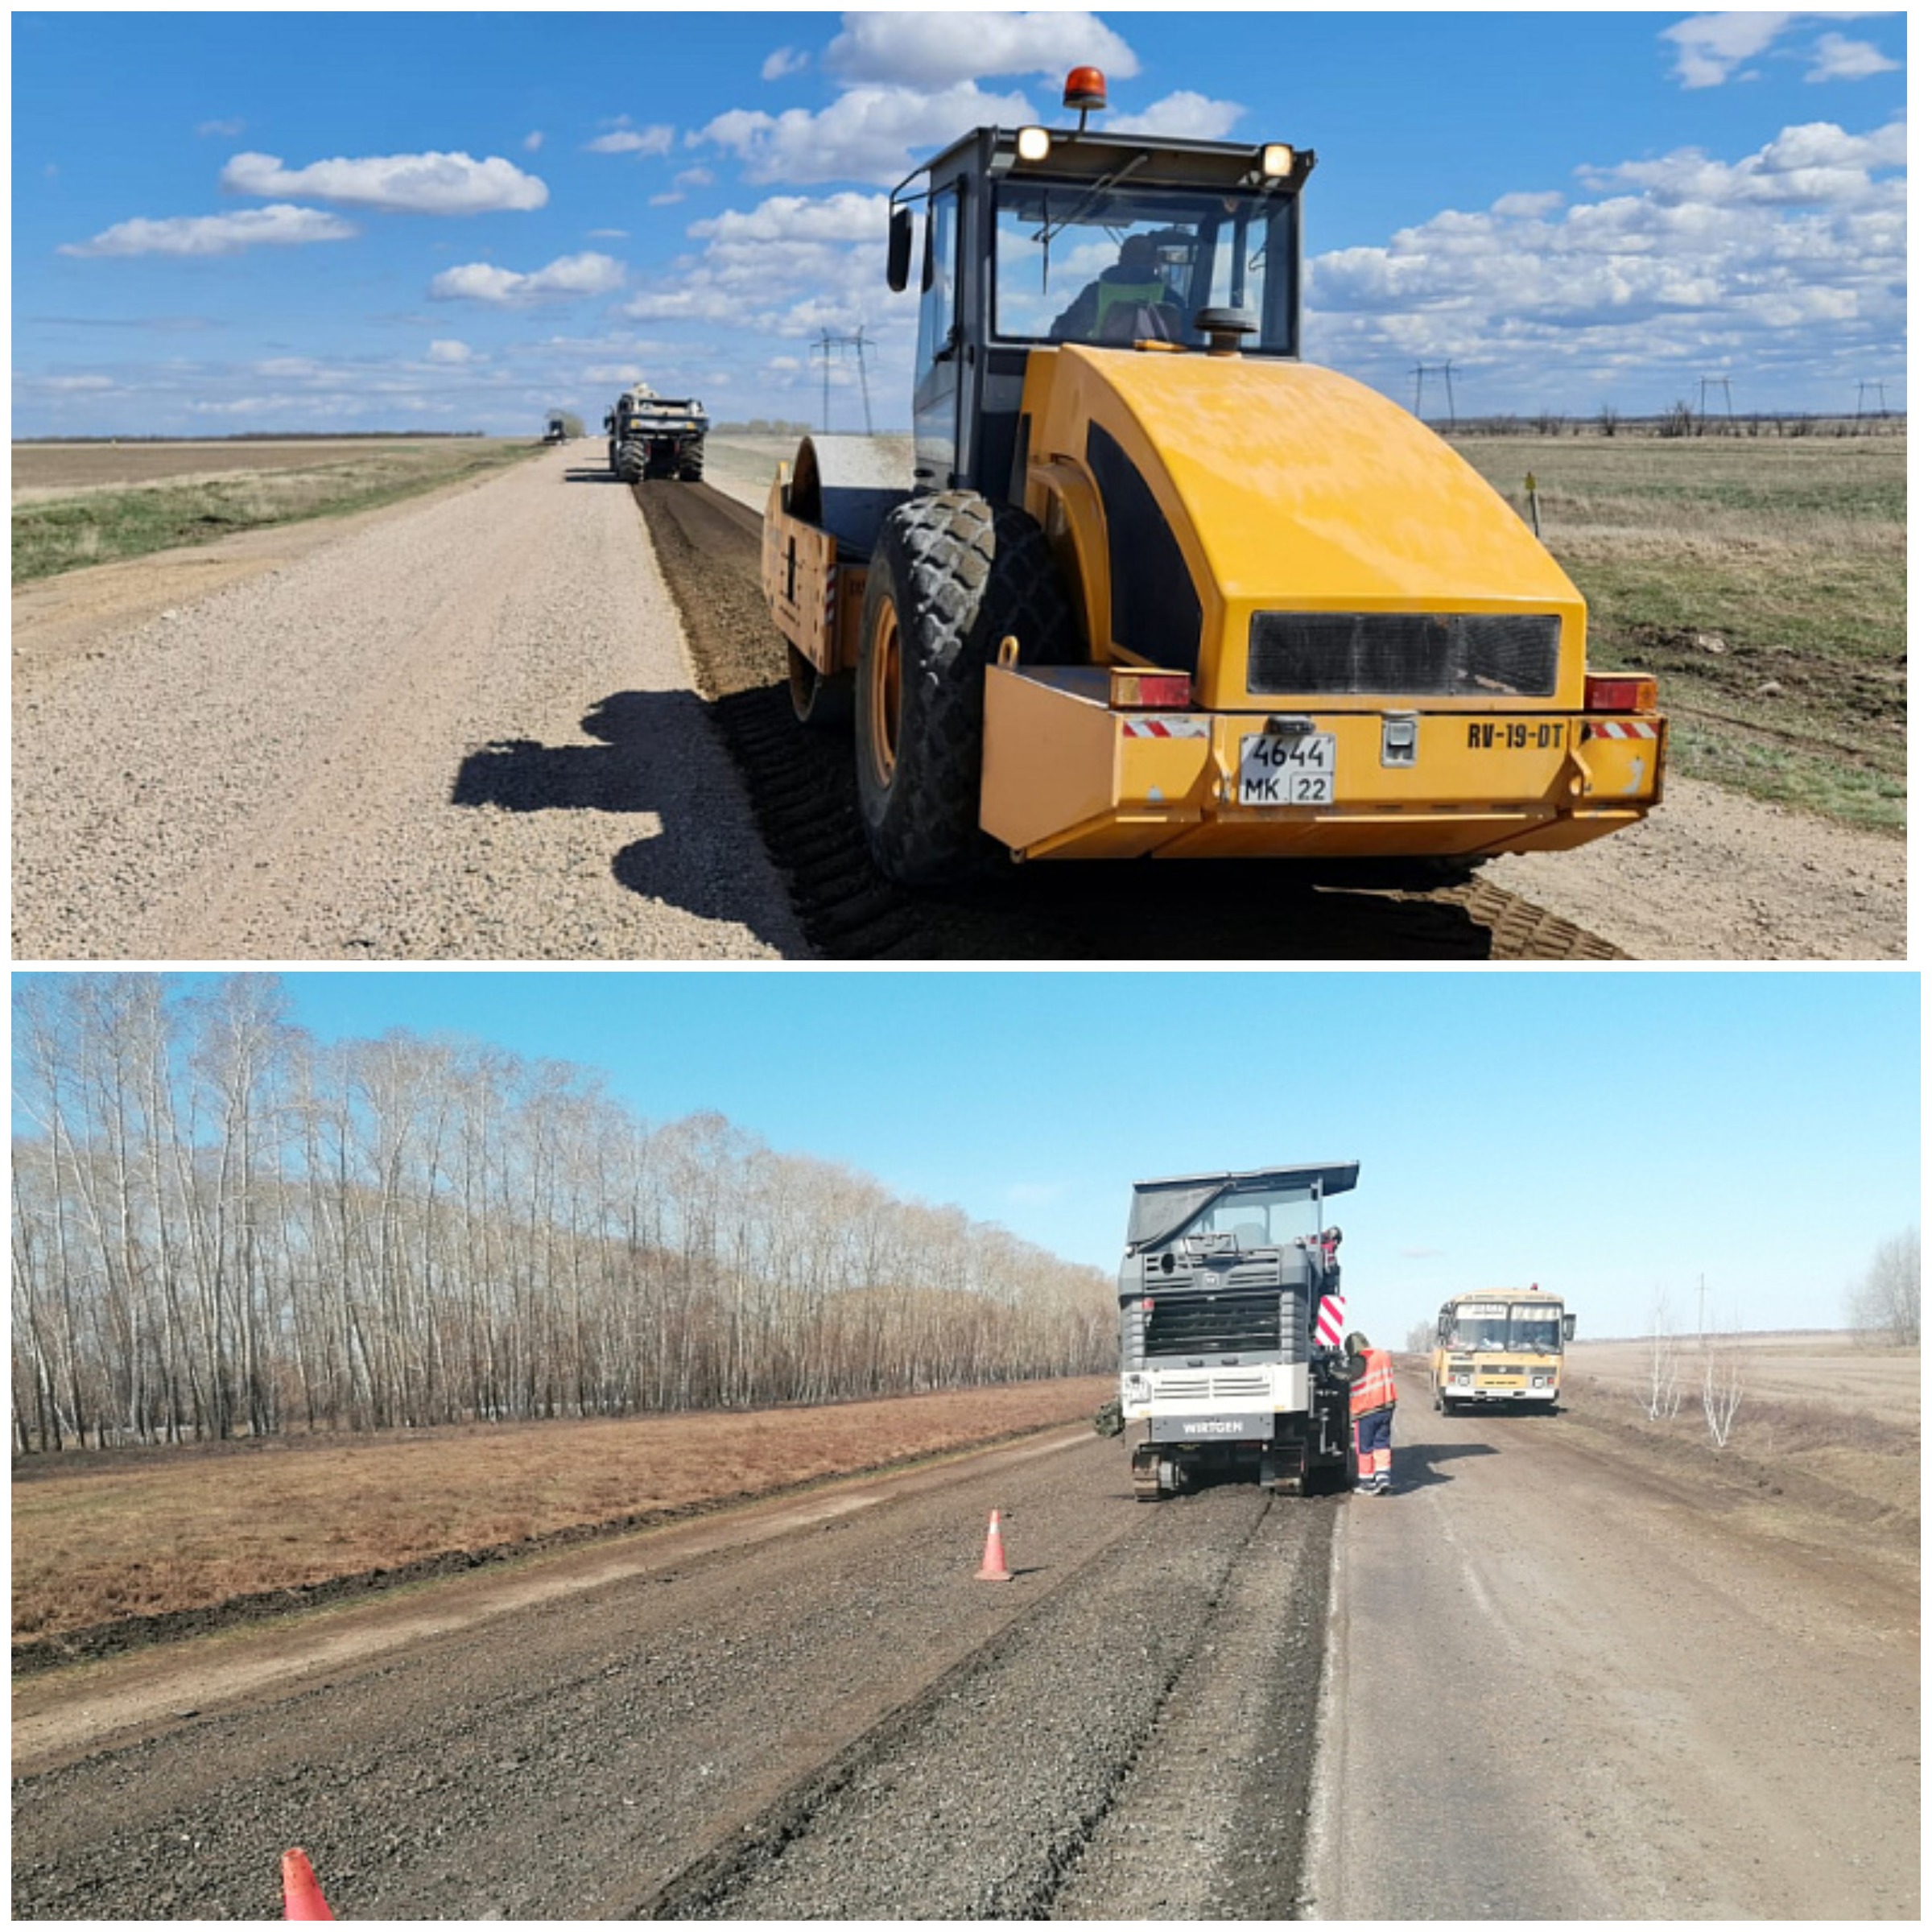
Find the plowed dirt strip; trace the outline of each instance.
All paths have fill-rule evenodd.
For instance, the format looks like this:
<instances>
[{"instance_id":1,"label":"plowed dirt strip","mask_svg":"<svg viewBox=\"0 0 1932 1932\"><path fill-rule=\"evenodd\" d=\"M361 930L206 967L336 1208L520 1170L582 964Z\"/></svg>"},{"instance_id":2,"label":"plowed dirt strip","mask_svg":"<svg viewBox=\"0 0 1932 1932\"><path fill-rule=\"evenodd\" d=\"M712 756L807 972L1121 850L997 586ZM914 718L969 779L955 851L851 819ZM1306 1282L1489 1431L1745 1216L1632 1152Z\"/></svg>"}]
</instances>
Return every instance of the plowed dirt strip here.
<instances>
[{"instance_id":1,"label":"plowed dirt strip","mask_svg":"<svg viewBox=\"0 0 1932 1932\"><path fill-rule=\"evenodd\" d=\"M813 947L824 958L903 960L1604 960L1626 956L1584 930L1484 881L1426 895L1309 889L1263 865L1199 862L1163 866L1026 866L977 891L939 897L905 893L880 878L865 850L853 796L852 744L844 734L804 730L795 722L784 682L782 647L759 588L759 514L709 488L652 482L635 489L660 564L683 619L697 679L741 773L769 852L792 886L795 910Z\"/></svg>"}]
</instances>

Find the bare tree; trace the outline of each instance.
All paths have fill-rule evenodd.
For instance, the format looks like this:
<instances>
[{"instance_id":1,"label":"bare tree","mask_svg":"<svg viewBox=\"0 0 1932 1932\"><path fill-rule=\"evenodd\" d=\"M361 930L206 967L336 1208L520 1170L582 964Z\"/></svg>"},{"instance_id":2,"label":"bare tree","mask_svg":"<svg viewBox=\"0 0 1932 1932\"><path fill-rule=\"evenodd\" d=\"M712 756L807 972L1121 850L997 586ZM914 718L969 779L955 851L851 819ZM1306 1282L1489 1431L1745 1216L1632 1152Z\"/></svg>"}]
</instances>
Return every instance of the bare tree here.
<instances>
[{"instance_id":1,"label":"bare tree","mask_svg":"<svg viewBox=\"0 0 1932 1932\"><path fill-rule=\"evenodd\" d=\"M1862 1337L1883 1345L1916 1348L1920 1342L1920 1234L1916 1227L1892 1238L1877 1249L1863 1277L1847 1290L1846 1307L1851 1325Z\"/></svg>"},{"instance_id":2,"label":"bare tree","mask_svg":"<svg viewBox=\"0 0 1932 1932\"><path fill-rule=\"evenodd\" d=\"M1645 1359L1645 1376L1637 1391L1638 1405L1650 1421L1668 1420L1677 1415L1683 1397L1680 1381L1681 1351L1668 1298L1661 1287L1653 1292L1649 1322L1650 1331Z\"/></svg>"},{"instance_id":3,"label":"bare tree","mask_svg":"<svg viewBox=\"0 0 1932 1932\"><path fill-rule=\"evenodd\" d=\"M1704 1415L1715 1447L1724 1447L1744 1393L1742 1350L1736 1333L1705 1338L1701 1360L1700 1390Z\"/></svg>"},{"instance_id":4,"label":"bare tree","mask_svg":"<svg viewBox=\"0 0 1932 1932\"><path fill-rule=\"evenodd\" d=\"M1414 1354L1426 1356L1432 1353L1436 1329L1434 1323L1424 1319L1412 1324L1407 1332L1406 1344L1408 1352Z\"/></svg>"}]
</instances>

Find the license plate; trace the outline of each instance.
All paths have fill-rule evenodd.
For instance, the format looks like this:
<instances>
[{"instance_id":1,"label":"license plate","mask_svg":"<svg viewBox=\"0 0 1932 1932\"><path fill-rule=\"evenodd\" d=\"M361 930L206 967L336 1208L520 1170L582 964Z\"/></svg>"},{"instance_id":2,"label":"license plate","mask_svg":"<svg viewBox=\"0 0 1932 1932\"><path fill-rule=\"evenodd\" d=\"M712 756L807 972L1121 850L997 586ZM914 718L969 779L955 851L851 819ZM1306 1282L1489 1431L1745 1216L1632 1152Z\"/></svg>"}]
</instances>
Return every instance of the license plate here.
<instances>
[{"instance_id":1,"label":"license plate","mask_svg":"<svg viewBox=\"0 0 1932 1932\"><path fill-rule=\"evenodd\" d=\"M1336 737L1331 732L1290 735L1258 734L1242 737L1239 782L1239 803L1245 806L1320 806L1333 804Z\"/></svg>"},{"instance_id":2,"label":"license plate","mask_svg":"<svg viewBox=\"0 0 1932 1932\"><path fill-rule=\"evenodd\" d=\"M1560 720L1532 723L1514 722L1471 722L1468 728L1468 743L1469 749L1509 751L1563 749L1567 740L1567 722Z\"/></svg>"}]
</instances>

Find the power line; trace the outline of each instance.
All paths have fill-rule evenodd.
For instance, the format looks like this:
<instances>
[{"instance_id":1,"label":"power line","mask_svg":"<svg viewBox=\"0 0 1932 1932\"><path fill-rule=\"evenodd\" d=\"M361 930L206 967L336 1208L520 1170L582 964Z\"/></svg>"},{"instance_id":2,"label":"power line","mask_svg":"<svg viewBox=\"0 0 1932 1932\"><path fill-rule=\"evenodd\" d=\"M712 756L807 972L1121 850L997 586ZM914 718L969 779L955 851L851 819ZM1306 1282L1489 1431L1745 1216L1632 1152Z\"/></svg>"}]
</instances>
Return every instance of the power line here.
<instances>
[{"instance_id":1,"label":"power line","mask_svg":"<svg viewBox=\"0 0 1932 1932\"><path fill-rule=\"evenodd\" d=\"M1423 382L1425 377L1439 375L1443 384L1447 402L1449 426L1452 431L1457 426L1452 384L1452 363L1446 361L1439 365L1418 365L1413 372L1416 380L1416 399L1414 412L1419 420L1422 415Z\"/></svg>"}]
</instances>

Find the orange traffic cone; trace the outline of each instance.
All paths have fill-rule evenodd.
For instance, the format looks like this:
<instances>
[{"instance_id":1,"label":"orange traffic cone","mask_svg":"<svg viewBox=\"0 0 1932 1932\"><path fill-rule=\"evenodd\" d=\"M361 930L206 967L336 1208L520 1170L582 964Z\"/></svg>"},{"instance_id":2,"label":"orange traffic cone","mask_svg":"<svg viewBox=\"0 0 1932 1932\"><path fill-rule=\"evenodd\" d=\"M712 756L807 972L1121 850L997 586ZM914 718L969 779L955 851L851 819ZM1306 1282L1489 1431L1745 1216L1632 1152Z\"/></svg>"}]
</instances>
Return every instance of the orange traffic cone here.
<instances>
[{"instance_id":1,"label":"orange traffic cone","mask_svg":"<svg viewBox=\"0 0 1932 1932\"><path fill-rule=\"evenodd\" d=\"M334 1915L326 1903L306 1852L299 1848L284 1852L282 1864L285 1920L333 1920Z\"/></svg>"},{"instance_id":2,"label":"orange traffic cone","mask_svg":"<svg viewBox=\"0 0 1932 1932\"><path fill-rule=\"evenodd\" d=\"M1006 1567L999 1512L995 1509L991 1514L981 1565L976 1575L976 1580L1012 1581L1012 1575Z\"/></svg>"}]
</instances>

